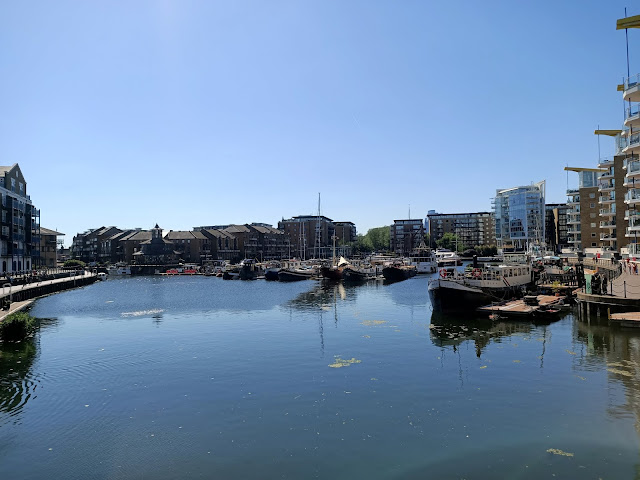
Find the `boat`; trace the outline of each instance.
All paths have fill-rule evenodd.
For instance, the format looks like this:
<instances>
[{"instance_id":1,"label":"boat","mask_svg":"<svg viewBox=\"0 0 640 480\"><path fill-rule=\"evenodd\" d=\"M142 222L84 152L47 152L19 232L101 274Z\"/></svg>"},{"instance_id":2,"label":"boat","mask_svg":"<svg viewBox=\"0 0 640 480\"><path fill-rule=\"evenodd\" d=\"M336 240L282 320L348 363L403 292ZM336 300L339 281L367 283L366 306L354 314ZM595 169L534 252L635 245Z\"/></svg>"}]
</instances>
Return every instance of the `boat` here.
<instances>
[{"instance_id":1,"label":"boat","mask_svg":"<svg viewBox=\"0 0 640 480\"><path fill-rule=\"evenodd\" d=\"M278 273L281 268L280 262L274 261L267 263L264 274L265 280L274 281L278 281Z\"/></svg>"},{"instance_id":2,"label":"boat","mask_svg":"<svg viewBox=\"0 0 640 480\"><path fill-rule=\"evenodd\" d=\"M417 274L417 268L412 265L406 265L396 262L386 266L382 269L382 273L386 281L400 281L405 280L414 276Z\"/></svg>"},{"instance_id":3,"label":"boat","mask_svg":"<svg viewBox=\"0 0 640 480\"><path fill-rule=\"evenodd\" d=\"M436 273L438 266L438 262L436 257L432 250L422 241L418 247L412 251L407 260L407 264L415 266L418 274Z\"/></svg>"},{"instance_id":4,"label":"boat","mask_svg":"<svg viewBox=\"0 0 640 480\"><path fill-rule=\"evenodd\" d=\"M348 283L363 283L369 280L375 279L377 275L376 268L371 265L348 265L344 267L342 274L343 282Z\"/></svg>"},{"instance_id":5,"label":"boat","mask_svg":"<svg viewBox=\"0 0 640 480\"><path fill-rule=\"evenodd\" d=\"M428 284L428 290L434 310L447 311L469 311L484 305L521 295L523 290L533 282L532 269L530 263L514 264L486 265L480 268L476 262L473 267L469 267L465 272L460 272L454 267L441 268L438 278L430 280Z\"/></svg>"},{"instance_id":6,"label":"boat","mask_svg":"<svg viewBox=\"0 0 640 480\"><path fill-rule=\"evenodd\" d=\"M435 255L438 267L458 266L462 266L462 261L458 254L447 249L436 249Z\"/></svg>"},{"instance_id":7,"label":"boat","mask_svg":"<svg viewBox=\"0 0 640 480\"><path fill-rule=\"evenodd\" d=\"M253 280L264 274L264 272L260 265L253 259L245 259L240 263L239 276L240 280Z\"/></svg>"},{"instance_id":8,"label":"boat","mask_svg":"<svg viewBox=\"0 0 640 480\"><path fill-rule=\"evenodd\" d=\"M106 280L107 278L107 273L103 272L98 272L97 275L97 279L100 280Z\"/></svg>"},{"instance_id":9,"label":"boat","mask_svg":"<svg viewBox=\"0 0 640 480\"><path fill-rule=\"evenodd\" d=\"M107 268L107 273L110 275L131 275L131 270L129 265L123 262L119 262L115 264L108 267Z\"/></svg>"},{"instance_id":10,"label":"boat","mask_svg":"<svg viewBox=\"0 0 640 480\"><path fill-rule=\"evenodd\" d=\"M284 282L288 282L306 280L313 278L315 274L315 270L310 267L304 267L302 268L282 268L278 273L278 280Z\"/></svg>"},{"instance_id":11,"label":"boat","mask_svg":"<svg viewBox=\"0 0 640 480\"><path fill-rule=\"evenodd\" d=\"M332 265L323 265L321 268L321 275L325 278L332 280L341 280L343 277L343 273L345 266L349 266L349 262L345 258L341 256L336 264L332 261Z\"/></svg>"},{"instance_id":12,"label":"boat","mask_svg":"<svg viewBox=\"0 0 640 480\"><path fill-rule=\"evenodd\" d=\"M225 280L235 280L240 278L240 267L237 265L228 265L228 264L223 267L222 274L222 278Z\"/></svg>"}]
</instances>

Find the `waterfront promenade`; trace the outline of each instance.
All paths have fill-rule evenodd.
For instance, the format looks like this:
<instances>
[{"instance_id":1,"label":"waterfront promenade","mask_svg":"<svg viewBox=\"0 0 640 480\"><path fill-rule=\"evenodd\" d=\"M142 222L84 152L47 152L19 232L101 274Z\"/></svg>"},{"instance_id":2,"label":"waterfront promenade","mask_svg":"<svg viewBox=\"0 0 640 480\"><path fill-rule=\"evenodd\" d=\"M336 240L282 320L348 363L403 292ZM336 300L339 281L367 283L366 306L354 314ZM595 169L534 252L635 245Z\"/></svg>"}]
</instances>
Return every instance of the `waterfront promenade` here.
<instances>
[{"instance_id":1,"label":"waterfront promenade","mask_svg":"<svg viewBox=\"0 0 640 480\"><path fill-rule=\"evenodd\" d=\"M28 283L17 285L12 285L6 281L0 288L0 305L4 303L7 299L13 304L60 291L92 283L98 279L96 274L84 271L77 272L71 271L63 277L46 280L34 280ZM4 318L8 312L5 310L1 310L0 319ZM16 311L14 306L9 312Z\"/></svg>"}]
</instances>

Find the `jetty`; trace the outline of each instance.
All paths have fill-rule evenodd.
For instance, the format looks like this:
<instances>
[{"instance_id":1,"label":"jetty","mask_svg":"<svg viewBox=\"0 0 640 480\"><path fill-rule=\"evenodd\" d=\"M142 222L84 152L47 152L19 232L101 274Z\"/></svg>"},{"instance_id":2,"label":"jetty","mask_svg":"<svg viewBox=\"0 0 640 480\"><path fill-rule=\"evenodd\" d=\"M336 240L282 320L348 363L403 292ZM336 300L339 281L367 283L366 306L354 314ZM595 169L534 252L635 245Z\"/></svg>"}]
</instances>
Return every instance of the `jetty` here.
<instances>
[{"instance_id":1,"label":"jetty","mask_svg":"<svg viewBox=\"0 0 640 480\"><path fill-rule=\"evenodd\" d=\"M640 327L640 312L634 311L635 312L615 313L609 315L609 319L611 323L617 324L624 327L631 327L636 328Z\"/></svg>"},{"instance_id":2,"label":"jetty","mask_svg":"<svg viewBox=\"0 0 640 480\"><path fill-rule=\"evenodd\" d=\"M526 316L531 315L537 312L542 312L551 307L561 304L565 298L564 296L559 297L550 295L536 295L534 301L527 301L527 299L520 299L498 303L480 307L476 311L488 314L497 314L501 316Z\"/></svg>"}]
</instances>

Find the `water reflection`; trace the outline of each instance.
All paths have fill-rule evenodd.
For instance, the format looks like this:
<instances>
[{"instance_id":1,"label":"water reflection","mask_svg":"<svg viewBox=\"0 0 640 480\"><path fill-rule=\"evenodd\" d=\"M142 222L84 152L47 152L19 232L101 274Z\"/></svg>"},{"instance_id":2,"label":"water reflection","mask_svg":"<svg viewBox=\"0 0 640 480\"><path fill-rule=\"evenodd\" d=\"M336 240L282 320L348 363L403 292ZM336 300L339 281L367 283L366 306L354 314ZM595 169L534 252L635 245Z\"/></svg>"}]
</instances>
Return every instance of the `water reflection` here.
<instances>
[{"instance_id":1,"label":"water reflection","mask_svg":"<svg viewBox=\"0 0 640 480\"><path fill-rule=\"evenodd\" d=\"M355 285L345 285L335 282L320 282L311 289L303 292L285 304L286 307L308 311L326 311L334 309L337 305L338 300L346 302L353 302L356 300L359 287Z\"/></svg>"},{"instance_id":2,"label":"water reflection","mask_svg":"<svg viewBox=\"0 0 640 480\"><path fill-rule=\"evenodd\" d=\"M32 377L31 370L37 355L38 347L33 337L18 343L0 343L0 426L18 415L26 403L35 393L38 381Z\"/></svg>"},{"instance_id":3,"label":"water reflection","mask_svg":"<svg viewBox=\"0 0 640 480\"><path fill-rule=\"evenodd\" d=\"M471 341L475 344L476 357L480 358L483 352L491 341L500 342L501 338L517 334L529 335L539 327L528 321L503 321L495 322L485 317L463 317L443 314L434 311L431 316L430 337L433 344L439 347L451 346L455 349L464 342Z\"/></svg>"}]
</instances>

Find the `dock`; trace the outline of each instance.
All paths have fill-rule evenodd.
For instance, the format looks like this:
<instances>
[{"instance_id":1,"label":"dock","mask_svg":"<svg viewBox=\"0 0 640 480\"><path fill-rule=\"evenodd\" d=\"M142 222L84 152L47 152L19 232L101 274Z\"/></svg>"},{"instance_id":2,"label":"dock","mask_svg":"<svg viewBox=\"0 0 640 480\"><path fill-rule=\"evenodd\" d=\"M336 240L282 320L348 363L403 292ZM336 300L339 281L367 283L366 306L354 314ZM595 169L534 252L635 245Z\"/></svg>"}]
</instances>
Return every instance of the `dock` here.
<instances>
[{"instance_id":1,"label":"dock","mask_svg":"<svg viewBox=\"0 0 640 480\"><path fill-rule=\"evenodd\" d=\"M542 308L550 307L559 303L560 301L566 298L549 295L537 295L537 305L529 305L525 303L524 299L513 300L502 303L489 305L480 307L476 310L479 312L489 314L496 314L504 316L527 316L533 314Z\"/></svg>"},{"instance_id":2,"label":"dock","mask_svg":"<svg viewBox=\"0 0 640 480\"><path fill-rule=\"evenodd\" d=\"M0 323L9 315L16 312L21 311L28 307L35 301L34 299L26 300L25 301L15 302L11 304L9 310L0 310Z\"/></svg>"},{"instance_id":3,"label":"dock","mask_svg":"<svg viewBox=\"0 0 640 480\"><path fill-rule=\"evenodd\" d=\"M610 314L609 319L611 323L617 324L623 327L629 327L636 328L640 327L640 312L636 311L632 311L634 312L616 313Z\"/></svg>"},{"instance_id":4,"label":"dock","mask_svg":"<svg viewBox=\"0 0 640 480\"><path fill-rule=\"evenodd\" d=\"M4 283L0 288L0 305L3 305L6 300L10 301L11 306L8 313L15 311L12 307L26 301L61 291L91 284L97 280L97 274L84 271L67 273L62 276L48 280L34 281L18 285L12 285L9 283ZM0 315L4 315L7 310L0 310ZM25 308L25 305L19 308Z\"/></svg>"}]
</instances>

